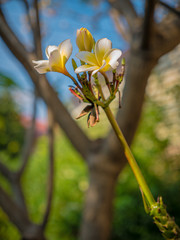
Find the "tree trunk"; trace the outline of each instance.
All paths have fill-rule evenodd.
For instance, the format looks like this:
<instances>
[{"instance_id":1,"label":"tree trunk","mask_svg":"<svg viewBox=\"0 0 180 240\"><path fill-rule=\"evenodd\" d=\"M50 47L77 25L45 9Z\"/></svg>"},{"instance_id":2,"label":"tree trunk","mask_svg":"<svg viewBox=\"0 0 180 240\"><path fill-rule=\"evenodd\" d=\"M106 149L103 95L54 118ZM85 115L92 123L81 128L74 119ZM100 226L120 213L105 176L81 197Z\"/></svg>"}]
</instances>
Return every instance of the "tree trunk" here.
<instances>
[{"instance_id":1,"label":"tree trunk","mask_svg":"<svg viewBox=\"0 0 180 240\"><path fill-rule=\"evenodd\" d=\"M97 154L91 154L88 159L89 167L89 187L86 194L85 205L83 216L81 229L80 234L80 239L83 240L105 240L109 238L110 231L111 227L114 191L116 184L118 174L119 170L119 166L114 166L116 165L112 160L109 155L104 152L100 154L96 153Z\"/></svg>"},{"instance_id":2,"label":"tree trunk","mask_svg":"<svg viewBox=\"0 0 180 240\"><path fill-rule=\"evenodd\" d=\"M91 156L89 171L90 184L86 196L85 205L80 236L80 240L107 240L109 237L112 223L114 191L116 184L117 177L124 167L127 161L125 159L122 146L112 131L107 141L104 141L101 148ZM123 106L117 116L118 122L129 144L131 143L137 127L141 115L143 102L144 102L144 96L148 78L153 68L157 63L157 59L147 53L143 55L142 51L131 51L130 56L130 60L128 64L128 71L125 88L123 96Z\"/></svg>"},{"instance_id":3,"label":"tree trunk","mask_svg":"<svg viewBox=\"0 0 180 240\"><path fill-rule=\"evenodd\" d=\"M85 206L82 226L80 240L89 240L94 239L103 240L108 239L110 231L112 218L112 212L114 193L115 184L117 178L107 173L102 173L100 174L97 170L96 172L90 171L90 185L86 195Z\"/></svg>"},{"instance_id":4,"label":"tree trunk","mask_svg":"<svg viewBox=\"0 0 180 240\"><path fill-rule=\"evenodd\" d=\"M23 233L22 234L22 240L47 240L47 239L44 234L44 228L43 228L39 225L30 225L32 226Z\"/></svg>"}]
</instances>

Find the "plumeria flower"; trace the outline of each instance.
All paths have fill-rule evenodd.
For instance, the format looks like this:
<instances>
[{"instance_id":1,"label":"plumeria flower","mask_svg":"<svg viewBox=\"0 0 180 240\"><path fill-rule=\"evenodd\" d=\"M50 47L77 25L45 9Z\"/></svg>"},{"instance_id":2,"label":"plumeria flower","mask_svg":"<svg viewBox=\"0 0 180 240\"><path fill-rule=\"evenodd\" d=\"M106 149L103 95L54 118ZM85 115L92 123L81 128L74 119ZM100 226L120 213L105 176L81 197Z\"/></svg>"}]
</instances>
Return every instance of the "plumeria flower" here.
<instances>
[{"instance_id":1,"label":"plumeria flower","mask_svg":"<svg viewBox=\"0 0 180 240\"><path fill-rule=\"evenodd\" d=\"M34 61L32 62L37 65L34 66L38 73L42 74L50 71L64 73L62 74L68 75L65 65L70 56L72 52L72 45L70 41L70 39L68 39L59 44L59 46L48 46L46 49L46 55L48 59L49 60L44 60Z\"/></svg>"},{"instance_id":2,"label":"plumeria flower","mask_svg":"<svg viewBox=\"0 0 180 240\"><path fill-rule=\"evenodd\" d=\"M87 51L91 52L94 45L94 40L92 35L86 28L82 28L77 30L76 43L80 51Z\"/></svg>"},{"instance_id":3,"label":"plumeria flower","mask_svg":"<svg viewBox=\"0 0 180 240\"><path fill-rule=\"evenodd\" d=\"M128 50L124 52L123 53L118 60L118 65L116 69L116 74L120 74L122 70L122 60L124 57L126 64L126 68L128 67L128 63L127 65L129 54L129 50ZM106 75L109 80L109 82L112 82L113 80L113 73L112 71L108 71L107 70ZM100 80L104 78L99 74L98 77L99 80L102 86L103 83L102 82L104 81Z\"/></svg>"},{"instance_id":4,"label":"plumeria flower","mask_svg":"<svg viewBox=\"0 0 180 240\"><path fill-rule=\"evenodd\" d=\"M82 51L76 54L76 57L88 64L84 65L80 66L81 67L76 68L75 73L78 73L88 71L92 71L92 75L93 75L98 72L98 71L102 73L107 71L109 70L116 69L118 65L118 61L117 61L120 57L122 53L121 50L117 49L112 49L112 42L106 38L104 38L99 40L98 40L95 45L95 48L94 53L93 53L86 51Z\"/></svg>"}]
</instances>

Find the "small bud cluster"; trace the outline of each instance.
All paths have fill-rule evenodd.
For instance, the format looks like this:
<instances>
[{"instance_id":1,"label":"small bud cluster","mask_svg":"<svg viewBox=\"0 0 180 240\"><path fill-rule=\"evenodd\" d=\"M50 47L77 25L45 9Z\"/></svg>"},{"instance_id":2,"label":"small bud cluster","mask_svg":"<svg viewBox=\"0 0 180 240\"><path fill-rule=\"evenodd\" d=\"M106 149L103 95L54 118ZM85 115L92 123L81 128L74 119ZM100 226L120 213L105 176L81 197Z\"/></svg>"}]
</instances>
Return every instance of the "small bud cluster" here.
<instances>
[{"instance_id":1,"label":"small bud cluster","mask_svg":"<svg viewBox=\"0 0 180 240\"><path fill-rule=\"evenodd\" d=\"M162 233L162 234L165 239L172 240L180 240L180 230L178 226L176 224L173 218L170 217L166 210L166 208L164 204L163 205L162 197L159 197L157 202L151 206L150 215L153 216L154 221L157 226Z\"/></svg>"},{"instance_id":2,"label":"small bud cluster","mask_svg":"<svg viewBox=\"0 0 180 240\"><path fill-rule=\"evenodd\" d=\"M94 126L99 120L99 111L98 107L100 106L103 108L105 108L115 99L117 91L119 94L119 107L120 105L120 95L119 86L123 80L125 68L125 62L123 58L121 66L121 70L119 74L117 74L115 69L112 71L113 77L113 79L111 83L105 73L103 74L104 80L109 91L109 96L106 100L103 92L100 82L99 84L98 73L93 76L92 76L91 72L85 72L81 74L76 74L78 80L76 84L76 87L72 86L69 87L70 92L81 101L88 103L90 103L90 106L85 107L77 118L78 119L84 116L89 113L88 118L88 127L90 126ZM72 59L72 65L75 70L77 66L77 65L74 59Z\"/></svg>"}]
</instances>

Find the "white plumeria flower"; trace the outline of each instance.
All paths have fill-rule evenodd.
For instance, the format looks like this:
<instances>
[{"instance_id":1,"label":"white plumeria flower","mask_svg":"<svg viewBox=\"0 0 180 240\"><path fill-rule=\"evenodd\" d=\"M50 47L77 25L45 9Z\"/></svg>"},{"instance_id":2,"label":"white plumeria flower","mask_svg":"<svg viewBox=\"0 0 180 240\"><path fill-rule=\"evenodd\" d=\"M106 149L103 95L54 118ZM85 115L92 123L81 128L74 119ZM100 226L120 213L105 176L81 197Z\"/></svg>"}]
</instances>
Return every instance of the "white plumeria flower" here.
<instances>
[{"instance_id":1,"label":"white plumeria flower","mask_svg":"<svg viewBox=\"0 0 180 240\"><path fill-rule=\"evenodd\" d=\"M46 49L46 55L48 59L49 60L44 60L34 61L32 62L37 65L34 66L38 73L42 74L50 71L63 73L63 74L67 75L68 73L66 69L65 65L70 56L72 52L72 45L70 39L68 39L59 44L59 46L48 46Z\"/></svg>"},{"instance_id":2,"label":"white plumeria flower","mask_svg":"<svg viewBox=\"0 0 180 240\"><path fill-rule=\"evenodd\" d=\"M98 40L95 45L95 48L94 53L93 53L86 51L82 51L76 54L76 57L88 64L84 65L80 66L81 67L76 68L75 73L78 73L88 71L92 71L92 75L93 75L98 72L98 71L102 73L107 71L111 69L116 69L118 65L119 65L117 60L119 59L122 53L119 49L112 49L112 42L106 38L105 38Z\"/></svg>"}]
</instances>

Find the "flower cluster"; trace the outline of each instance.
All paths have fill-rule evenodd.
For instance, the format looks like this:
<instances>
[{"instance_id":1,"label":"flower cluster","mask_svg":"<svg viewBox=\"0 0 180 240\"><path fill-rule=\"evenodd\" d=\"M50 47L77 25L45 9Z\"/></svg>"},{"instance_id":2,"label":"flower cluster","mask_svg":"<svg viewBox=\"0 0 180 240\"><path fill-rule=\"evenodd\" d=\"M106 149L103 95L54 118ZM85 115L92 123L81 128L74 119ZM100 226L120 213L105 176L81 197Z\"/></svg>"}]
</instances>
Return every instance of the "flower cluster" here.
<instances>
[{"instance_id":1,"label":"flower cluster","mask_svg":"<svg viewBox=\"0 0 180 240\"><path fill-rule=\"evenodd\" d=\"M115 73L119 63L118 61L121 56L122 52L118 49L113 49L112 44L110 40L106 38L99 39L96 43L91 33L85 28L77 29L76 43L80 51L75 56L80 60L81 66L78 67L74 59L72 59L72 64L75 72L77 76L77 80L68 72L65 65L72 53L72 45L70 39L65 40L58 46L48 46L46 49L46 55L48 60L33 61L35 69L41 74L45 73L50 71L59 72L71 78L75 85L76 86L70 86L69 90L79 99L90 104L82 111L78 118L79 118L89 113L88 118L88 126L94 126L99 120L99 111L98 107L106 108L115 97L115 95L119 90L118 88L123 78L124 72L124 61L121 65L121 70L119 74ZM109 90L109 97L105 99L99 79L100 74L102 76ZM112 76L112 81L109 80L108 76L109 72Z\"/></svg>"}]
</instances>

